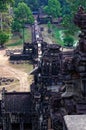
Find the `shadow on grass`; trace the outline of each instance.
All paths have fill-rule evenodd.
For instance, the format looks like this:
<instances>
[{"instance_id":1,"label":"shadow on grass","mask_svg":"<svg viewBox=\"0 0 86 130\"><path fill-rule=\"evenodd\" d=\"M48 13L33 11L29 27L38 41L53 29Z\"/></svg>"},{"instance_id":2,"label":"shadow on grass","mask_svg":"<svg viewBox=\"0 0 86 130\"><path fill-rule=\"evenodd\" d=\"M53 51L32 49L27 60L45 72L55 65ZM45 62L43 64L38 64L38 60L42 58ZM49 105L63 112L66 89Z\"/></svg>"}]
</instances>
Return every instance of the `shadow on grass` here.
<instances>
[{"instance_id":1,"label":"shadow on grass","mask_svg":"<svg viewBox=\"0 0 86 130\"><path fill-rule=\"evenodd\" d=\"M23 44L23 37L22 39L18 36L13 36L12 39L9 40L7 44L6 42L6 47L11 47L22 46ZM32 40L31 35L31 29L25 28L24 35L25 42L31 42L31 38ZM21 37L23 35L21 30Z\"/></svg>"}]
</instances>

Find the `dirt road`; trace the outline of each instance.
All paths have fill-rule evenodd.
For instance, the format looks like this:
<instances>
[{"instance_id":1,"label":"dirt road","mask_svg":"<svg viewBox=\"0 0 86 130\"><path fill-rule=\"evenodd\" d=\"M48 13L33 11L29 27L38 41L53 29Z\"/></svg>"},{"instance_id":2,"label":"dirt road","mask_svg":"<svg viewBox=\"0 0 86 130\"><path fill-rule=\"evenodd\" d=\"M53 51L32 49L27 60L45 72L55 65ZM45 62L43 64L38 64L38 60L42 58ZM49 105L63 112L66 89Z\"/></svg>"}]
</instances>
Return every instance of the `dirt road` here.
<instances>
[{"instance_id":1,"label":"dirt road","mask_svg":"<svg viewBox=\"0 0 86 130\"><path fill-rule=\"evenodd\" d=\"M8 91L10 91L25 92L30 91L30 85L32 81L32 77L27 74L27 73L20 70L14 68L9 65L8 57L5 56L5 50L1 50L3 51L0 51L0 77L13 77L19 80L19 84L18 82L17 85L13 84L13 86L8 85L2 86L0 86L0 90L3 88L1 87L5 87Z\"/></svg>"}]
</instances>

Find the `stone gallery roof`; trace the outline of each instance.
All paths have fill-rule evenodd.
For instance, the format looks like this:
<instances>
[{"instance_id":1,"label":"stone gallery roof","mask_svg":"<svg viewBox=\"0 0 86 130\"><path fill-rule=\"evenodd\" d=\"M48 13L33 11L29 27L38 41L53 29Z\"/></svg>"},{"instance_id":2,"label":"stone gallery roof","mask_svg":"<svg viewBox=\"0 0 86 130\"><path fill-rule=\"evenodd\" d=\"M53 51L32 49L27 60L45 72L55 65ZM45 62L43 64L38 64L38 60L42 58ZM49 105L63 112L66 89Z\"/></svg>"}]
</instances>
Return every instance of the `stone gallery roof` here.
<instances>
[{"instance_id":1,"label":"stone gallery roof","mask_svg":"<svg viewBox=\"0 0 86 130\"><path fill-rule=\"evenodd\" d=\"M30 93L22 92L21 93L17 92L14 92L10 93L5 93L5 98L4 96L5 102L5 110L6 112L19 113L31 113L31 94Z\"/></svg>"}]
</instances>

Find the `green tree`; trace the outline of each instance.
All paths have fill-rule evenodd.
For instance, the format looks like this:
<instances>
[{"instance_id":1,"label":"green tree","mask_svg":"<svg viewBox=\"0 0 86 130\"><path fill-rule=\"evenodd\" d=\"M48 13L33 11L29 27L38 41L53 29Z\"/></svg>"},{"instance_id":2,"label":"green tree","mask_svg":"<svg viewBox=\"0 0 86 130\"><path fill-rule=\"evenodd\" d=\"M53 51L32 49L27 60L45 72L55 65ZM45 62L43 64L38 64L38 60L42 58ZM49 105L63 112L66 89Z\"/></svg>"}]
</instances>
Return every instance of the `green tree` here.
<instances>
[{"instance_id":1,"label":"green tree","mask_svg":"<svg viewBox=\"0 0 86 130\"><path fill-rule=\"evenodd\" d=\"M27 5L26 3L22 2L20 3L19 3L17 8L14 9L14 20L12 24L12 28L14 32L19 32L21 28L22 30L23 28L23 43L24 41L24 28L25 24L30 23L28 24L32 24L34 21L34 19L32 13L30 9Z\"/></svg>"},{"instance_id":2,"label":"green tree","mask_svg":"<svg viewBox=\"0 0 86 130\"><path fill-rule=\"evenodd\" d=\"M4 47L4 43L9 39L9 33L11 32L11 28L10 28L12 20L12 15L10 13L11 5L12 5L14 1L12 0L0 0L0 46L3 47Z\"/></svg>"},{"instance_id":3,"label":"green tree","mask_svg":"<svg viewBox=\"0 0 86 130\"><path fill-rule=\"evenodd\" d=\"M1 23L0 30L5 31L8 33L12 32L11 31L11 24L13 19L11 14L10 16L10 14L8 10L6 11L1 13L0 17L1 19Z\"/></svg>"},{"instance_id":4,"label":"green tree","mask_svg":"<svg viewBox=\"0 0 86 130\"><path fill-rule=\"evenodd\" d=\"M1 12L7 9L7 5L10 4L11 6L14 2L14 0L0 0L0 12Z\"/></svg>"},{"instance_id":5,"label":"green tree","mask_svg":"<svg viewBox=\"0 0 86 130\"><path fill-rule=\"evenodd\" d=\"M73 0L69 1L71 0L66 0L69 4L71 8L71 11L75 13L78 9L79 6L83 6L85 9L86 11L86 1L84 0L79 0L75 1L77 0Z\"/></svg>"},{"instance_id":6,"label":"green tree","mask_svg":"<svg viewBox=\"0 0 86 130\"><path fill-rule=\"evenodd\" d=\"M15 33L17 31L18 33L23 26L24 28L25 23L29 23L32 24L34 20L32 13L30 9L27 5L27 4L24 3L24 2L20 2L22 3L19 3L17 8L14 8L14 19L12 23L12 28Z\"/></svg>"},{"instance_id":7,"label":"green tree","mask_svg":"<svg viewBox=\"0 0 86 130\"><path fill-rule=\"evenodd\" d=\"M20 32L20 30L22 27L21 23L15 18L12 23L12 31L15 32Z\"/></svg>"},{"instance_id":8,"label":"green tree","mask_svg":"<svg viewBox=\"0 0 86 130\"><path fill-rule=\"evenodd\" d=\"M9 35L6 35L8 34L2 31L0 31L0 47L3 48L6 41L7 42L9 38Z\"/></svg>"},{"instance_id":9,"label":"green tree","mask_svg":"<svg viewBox=\"0 0 86 130\"><path fill-rule=\"evenodd\" d=\"M23 24L28 23L32 24L34 20L32 13L30 9L27 5L28 4L23 3L25 2L20 2L22 3L19 3L17 8L14 9L14 13L15 17L14 15L15 19L16 19L20 22L19 23Z\"/></svg>"},{"instance_id":10,"label":"green tree","mask_svg":"<svg viewBox=\"0 0 86 130\"><path fill-rule=\"evenodd\" d=\"M59 1L57 0L48 0L48 5L44 7L44 9L46 13L54 18L56 18L60 16L61 14L61 6Z\"/></svg>"},{"instance_id":11,"label":"green tree","mask_svg":"<svg viewBox=\"0 0 86 130\"><path fill-rule=\"evenodd\" d=\"M27 0L29 1L25 0L28 6L31 6L29 7L33 10L38 10L39 6L39 0Z\"/></svg>"},{"instance_id":12,"label":"green tree","mask_svg":"<svg viewBox=\"0 0 86 130\"><path fill-rule=\"evenodd\" d=\"M23 2L27 4L31 9L32 10L38 10L39 6L39 0L15 0L15 7L17 7L20 2Z\"/></svg>"},{"instance_id":13,"label":"green tree","mask_svg":"<svg viewBox=\"0 0 86 130\"><path fill-rule=\"evenodd\" d=\"M62 16L66 14L69 14L70 12L69 3L65 0L59 0L60 4L61 4L62 12Z\"/></svg>"},{"instance_id":14,"label":"green tree","mask_svg":"<svg viewBox=\"0 0 86 130\"><path fill-rule=\"evenodd\" d=\"M3 30L3 20L6 26L6 22L7 22L8 25L8 22L7 21L10 21L11 18L10 15L9 11L10 11L10 5L12 5L14 2L13 0L6 0L4 1L4 0L2 0L0 1L0 29ZM7 19L7 16L9 20L8 20L5 22L5 20ZM4 16L6 16L4 17ZM6 14L6 15L5 15ZM6 17L6 18L5 18Z\"/></svg>"},{"instance_id":15,"label":"green tree","mask_svg":"<svg viewBox=\"0 0 86 130\"><path fill-rule=\"evenodd\" d=\"M68 4L70 9L70 13L69 14L65 14L63 17L63 26L67 28L68 32L69 33L73 35L79 30L78 27L76 27L73 21L74 16L78 9L80 5L84 7L86 11L86 1L84 0L79 0L75 1L77 0L73 0L69 1L71 0L66 0L66 1Z\"/></svg>"},{"instance_id":16,"label":"green tree","mask_svg":"<svg viewBox=\"0 0 86 130\"><path fill-rule=\"evenodd\" d=\"M67 36L63 39L65 44L64 45L69 47L73 46L74 42L74 41L73 37L68 35L69 36Z\"/></svg>"}]
</instances>

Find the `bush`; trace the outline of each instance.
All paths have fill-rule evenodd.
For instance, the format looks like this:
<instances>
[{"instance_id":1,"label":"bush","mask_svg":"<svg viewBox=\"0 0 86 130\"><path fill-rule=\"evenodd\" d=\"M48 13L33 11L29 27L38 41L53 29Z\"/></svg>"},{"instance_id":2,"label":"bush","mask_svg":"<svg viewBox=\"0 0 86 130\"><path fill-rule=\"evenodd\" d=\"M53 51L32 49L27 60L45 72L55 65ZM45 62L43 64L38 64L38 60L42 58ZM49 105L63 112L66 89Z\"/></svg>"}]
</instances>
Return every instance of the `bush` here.
<instances>
[{"instance_id":1,"label":"bush","mask_svg":"<svg viewBox=\"0 0 86 130\"><path fill-rule=\"evenodd\" d=\"M0 31L0 47L3 48L5 43L8 41L9 37L10 36L6 33L2 31Z\"/></svg>"},{"instance_id":2,"label":"bush","mask_svg":"<svg viewBox=\"0 0 86 130\"><path fill-rule=\"evenodd\" d=\"M72 36L67 36L63 39L64 41L64 45L70 47L72 47L74 43L74 40Z\"/></svg>"},{"instance_id":3,"label":"bush","mask_svg":"<svg viewBox=\"0 0 86 130\"><path fill-rule=\"evenodd\" d=\"M12 31L15 32L19 32L22 26L19 22L18 20L14 19L14 21L12 23Z\"/></svg>"}]
</instances>

